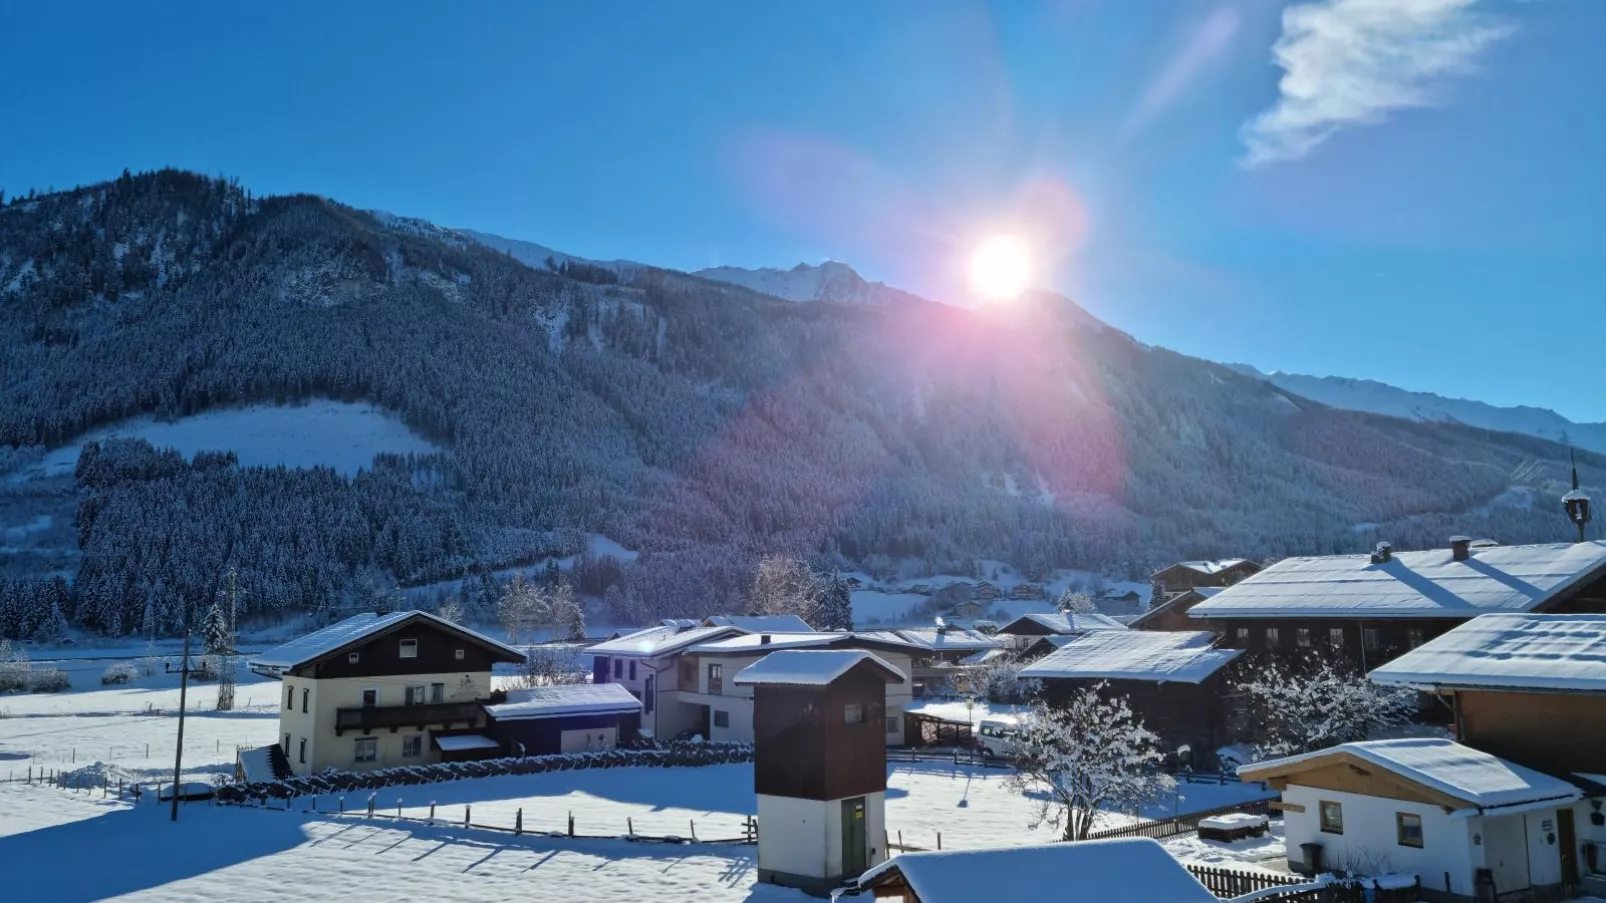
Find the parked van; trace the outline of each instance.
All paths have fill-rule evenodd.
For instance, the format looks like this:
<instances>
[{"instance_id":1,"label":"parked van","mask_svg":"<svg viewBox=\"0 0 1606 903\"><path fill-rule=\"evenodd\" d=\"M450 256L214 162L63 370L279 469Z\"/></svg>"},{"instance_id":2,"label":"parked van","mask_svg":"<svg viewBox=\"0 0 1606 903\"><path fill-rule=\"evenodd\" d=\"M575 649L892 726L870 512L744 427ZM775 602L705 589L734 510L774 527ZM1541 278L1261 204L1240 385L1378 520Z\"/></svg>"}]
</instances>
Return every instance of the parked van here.
<instances>
[{"instance_id":1,"label":"parked van","mask_svg":"<svg viewBox=\"0 0 1606 903\"><path fill-rule=\"evenodd\" d=\"M1015 723L1011 721L993 720L982 720L975 736L977 746L984 756L1006 758L1015 754L1016 750L1015 736L1017 732Z\"/></svg>"}]
</instances>

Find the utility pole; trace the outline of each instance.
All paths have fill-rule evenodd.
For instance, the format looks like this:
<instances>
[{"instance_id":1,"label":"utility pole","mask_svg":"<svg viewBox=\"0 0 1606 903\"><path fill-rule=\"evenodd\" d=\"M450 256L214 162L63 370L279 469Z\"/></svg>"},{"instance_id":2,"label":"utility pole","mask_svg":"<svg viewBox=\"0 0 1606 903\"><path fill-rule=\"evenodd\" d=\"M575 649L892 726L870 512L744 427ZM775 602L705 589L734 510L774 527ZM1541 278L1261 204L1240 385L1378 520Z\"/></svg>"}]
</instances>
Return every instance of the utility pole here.
<instances>
[{"instance_id":1,"label":"utility pole","mask_svg":"<svg viewBox=\"0 0 1606 903\"><path fill-rule=\"evenodd\" d=\"M181 677L181 691L174 773L170 820L178 821L179 799L181 784L182 750L188 675L193 670L190 665L190 632L186 621L184 636L183 657L180 668L174 669L169 662L166 667L167 673L179 673Z\"/></svg>"}]
</instances>

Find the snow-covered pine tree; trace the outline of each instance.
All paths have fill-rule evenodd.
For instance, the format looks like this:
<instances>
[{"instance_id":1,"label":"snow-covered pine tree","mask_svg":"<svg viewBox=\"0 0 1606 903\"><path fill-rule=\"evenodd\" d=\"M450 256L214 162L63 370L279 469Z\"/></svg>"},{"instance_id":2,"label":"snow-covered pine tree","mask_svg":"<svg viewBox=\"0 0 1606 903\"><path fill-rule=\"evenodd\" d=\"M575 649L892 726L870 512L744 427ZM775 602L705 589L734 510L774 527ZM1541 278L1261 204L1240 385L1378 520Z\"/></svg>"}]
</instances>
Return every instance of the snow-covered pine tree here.
<instances>
[{"instance_id":1,"label":"snow-covered pine tree","mask_svg":"<svg viewBox=\"0 0 1606 903\"><path fill-rule=\"evenodd\" d=\"M69 626L58 602L52 601L49 611L34 631L33 638L36 642L48 644L59 642L67 637Z\"/></svg>"},{"instance_id":2,"label":"snow-covered pine tree","mask_svg":"<svg viewBox=\"0 0 1606 903\"><path fill-rule=\"evenodd\" d=\"M1074 590L1068 587L1059 597L1057 601L1057 610L1064 613L1079 614L1089 614L1098 612L1093 599L1087 593Z\"/></svg>"},{"instance_id":3,"label":"snow-covered pine tree","mask_svg":"<svg viewBox=\"0 0 1606 903\"><path fill-rule=\"evenodd\" d=\"M449 594L441 601L437 611L438 616L453 623L461 623L464 615L462 606L454 595Z\"/></svg>"},{"instance_id":4,"label":"snow-covered pine tree","mask_svg":"<svg viewBox=\"0 0 1606 903\"><path fill-rule=\"evenodd\" d=\"M818 622L811 624L818 630L851 630L853 626L851 594L848 584L838 570L833 572L822 580L822 584L817 591L818 603Z\"/></svg>"},{"instance_id":5,"label":"snow-covered pine tree","mask_svg":"<svg viewBox=\"0 0 1606 903\"><path fill-rule=\"evenodd\" d=\"M1061 831L1063 841L1083 840L1091 831L1101 810L1129 812L1175 786L1175 780L1154 768L1163 758L1156 735L1142 726L1124 696L1109 696L1104 682L1076 693L1066 704L1052 707L1041 701L1034 703L1017 736L1016 772L1008 779L1010 786L1038 802L1034 826L1045 823Z\"/></svg>"}]
</instances>

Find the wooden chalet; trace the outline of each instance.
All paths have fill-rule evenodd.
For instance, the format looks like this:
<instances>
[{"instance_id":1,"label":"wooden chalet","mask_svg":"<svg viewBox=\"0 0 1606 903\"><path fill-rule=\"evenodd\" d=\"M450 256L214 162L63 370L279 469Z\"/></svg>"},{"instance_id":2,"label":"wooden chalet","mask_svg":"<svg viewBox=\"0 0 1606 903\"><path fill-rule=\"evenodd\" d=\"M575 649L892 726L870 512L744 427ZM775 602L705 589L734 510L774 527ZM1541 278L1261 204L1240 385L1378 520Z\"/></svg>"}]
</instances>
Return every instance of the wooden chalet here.
<instances>
[{"instance_id":1,"label":"wooden chalet","mask_svg":"<svg viewBox=\"0 0 1606 903\"><path fill-rule=\"evenodd\" d=\"M1186 591L1200 587L1226 587L1239 582L1259 572L1262 568L1258 563L1248 559L1230 559L1182 561L1162 569L1151 575L1151 606L1158 605Z\"/></svg>"},{"instance_id":2,"label":"wooden chalet","mask_svg":"<svg viewBox=\"0 0 1606 903\"><path fill-rule=\"evenodd\" d=\"M1221 592L1225 587L1193 587L1150 608L1128 623L1128 628L1142 630L1172 630L1191 631L1200 629L1199 623L1191 619L1188 613L1197 604Z\"/></svg>"}]
</instances>

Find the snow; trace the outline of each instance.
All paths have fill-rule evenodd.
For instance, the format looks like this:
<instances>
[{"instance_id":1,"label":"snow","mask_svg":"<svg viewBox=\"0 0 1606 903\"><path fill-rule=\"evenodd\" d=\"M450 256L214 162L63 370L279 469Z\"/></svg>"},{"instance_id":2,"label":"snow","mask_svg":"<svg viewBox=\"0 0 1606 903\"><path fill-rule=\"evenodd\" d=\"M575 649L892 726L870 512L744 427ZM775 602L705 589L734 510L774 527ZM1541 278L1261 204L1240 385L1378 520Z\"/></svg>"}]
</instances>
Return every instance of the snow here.
<instances>
[{"instance_id":1,"label":"snow","mask_svg":"<svg viewBox=\"0 0 1606 903\"><path fill-rule=\"evenodd\" d=\"M924 903L943 903L989 899L1060 900L1069 903L1096 903L1118 900L1128 903L1215 903L1216 898L1157 842L1146 837L981 850L919 852L901 854L863 874L858 886L868 888L898 873Z\"/></svg>"},{"instance_id":2,"label":"snow","mask_svg":"<svg viewBox=\"0 0 1606 903\"><path fill-rule=\"evenodd\" d=\"M963 724L978 724L985 721L1013 724L1029 712L1030 706L999 703L992 703L984 699L977 699L972 706L964 700L923 698L915 700L904 708L906 713L935 718L949 722Z\"/></svg>"},{"instance_id":3,"label":"snow","mask_svg":"<svg viewBox=\"0 0 1606 903\"><path fill-rule=\"evenodd\" d=\"M765 634L746 634L692 646L689 652L703 654L738 654L777 650L788 648L803 648L833 645L849 638L851 633L799 633L770 636Z\"/></svg>"},{"instance_id":4,"label":"snow","mask_svg":"<svg viewBox=\"0 0 1606 903\"><path fill-rule=\"evenodd\" d=\"M1208 560L1194 560L1178 562L1179 565L1207 575L1213 575L1244 563L1246 559L1236 558L1234 559Z\"/></svg>"},{"instance_id":5,"label":"snow","mask_svg":"<svg viewBox=\"0 0 1606 903\"><path fill-rule=\"evenodd\" d=\"M997 641L976 631L954 627L943 630L932 628L903 629L895 631L898 636L910 643L936 652L949 651L974 651L998 648L1002 645Z\"/></svg>"},{"instance_id":6,"label":"snow","mask_svg":"<svg viewBox=\"0 0 1606 903\"><path fill-rule=\"evenodd\" d=\"M882 670L892 683L905 683L903 673L871 652L860 650L800 650L776 651L741 670L734 679L735 685L768 685L825 686L860 664L868 663Z\"/></svg>"},{"instance_id":7,"label":"snow","mask_svg":"<svg viewBox=\"0 0 1606 903\"><path fill-rule=\"evenodd\" d=\"M554 717L575 714L597 714L640 711L641 702L622 685L610 683L558 685L512 690L508 692L508 702L485 707L494 720L516 720Z\"/></svg>"},{"instance_id":8,"label":"snow","mask_svg":"<svg viewBox=\"0 0 1606 903\"><path fill-rule=\"evenodd\" d=\"M434 744L443 751L459 751L479 749L500 749L500 744L496 741L481 735L449 735L447 736L434 736Z\"/></svg>"},{"instance_id":9,"label":"snow","mask_svg":"<svg viewBox=\"0 0 1606 903\"><path fill-rule=\"evenodd\" d=\"M1442 686L1531 689L1561 691L1606 691L1606 614L1493 614L1477 617L1370 672L1370 679L1381 684L1427 688Z\"/></svg>"},{"instance_id":10,"label":"snow","mask_svg":"<svg viewBox=\"0 0 1606 903\"><path fill-rule=\"evenodd\" d=\"M1198 827L1205 829L1229 831L1266 825L1268 821L1268 816L1237 812L1203 818L1198 823Z\"/></svg>"},{"instance_id":11,"label":"snow","mask_svg":"<svg viewBox=\"0 0 1606 903\"><path fill-rule=\"evenodd\" d=\"M913 593L903 593L861 589L852 591L850 595L854 624L896 623L907 620L929 621L929 614L924 612L923 608L929 600L929 596Z\"/></svg>"},{"instance_id":12,"label":"snow","mask_svg":"<svg viewBox=\"0 0 1606 903\"><path fill-rule=\"evenodd\" d=\"M428 454L440 450L410 430L400 420L375 405L319 400L287 407L265 404L213 410L163 423L146 415L87 432L68 445L49 451L38 465L25 472L22 477L70 475L76 466L82 444L117 437L144 439L157 448L174 447L187 457L204 450L235 451L241 466L330 467L347 476L369 466L377 453Z\"/></svg>"},{"instance_id":13,"label":"snow","mask_svg":"<svg viewBox=\"0 0 1606 903\"><path fill-rule=\"evenodd\" d=\"M911 297L881 284L867 282L848 265L834 261L827 261L817 266L801 263L789 270L770 268L748 269L730 266L722 266L695 271L693 275L719 282L740 286L787 301L800 302L826 301L874 305L885 303L892 296Z\"/></svg>"},{"instance_id":14,"label":"snow","mask_svg":"<svg viewBox=\"0 0 1606 903\"><path fill-rule=\"evenodd\" d=\"M459 228L448 231L491 249L505 254L533 269L547 270L546 260L550 257L556 265L571 262L593 266L612 271L623 278L629 278L647 265L627 260L598 260L579 257L554 250L536 243L472 230Z\"/></svg>"},{"instance_id":15,"label":"snow","mask_svg":"<svg viewBox=\"0 0 1606 903\"><path fill-rule=\"evenodd\" d=\"M1395 552L1390 561L1374 564L1367 554L1288 558L1194 606L1188 614L1194 618L1336 617L1348 618L1427 617L1464 618L1486 613L1528 611L1606 572L1606 540L1588 542L1501 546L1474 548L1466 561L1455 561L1449 549Z\"/></svg>"},{"instance_id":16,"label":"snow","mask_svg":"<svg viewBox=\"0 0 1606 903\"><path fill-rule=\"evenodd\" d=\"M1010 628L1022 621L1034 622L1059 634L1073 634L1096 630L1125 630L1126 626L1106 615L1095 613L1029 613L1024 615L1002 628L1000 632L1010 633Z\"/></svg>"},{"instance_id":17,"label":"snow","mask_svg":"<svg viewBox=\"0 0 1606 903\"><path fill-rule=\"evenodd\" d=\"M705 622L710 626L734 627L752 633L811 633L814 629L797 615L732 616L721 615L708 617Z\"/></svg>"},{"instance_id":18,"label":"snow","mask_svg":"<svg viewBox=\"0 0 1606 903\"><path fill-rule=\"evenodd\" d=\"M1259 836L1242 838L1231 842L1205 839L1194 833L1165 839L1161 841L1173 857L1183 862L1231 868L1236 870L1265 872L1287 877L1286 862L1287 857L1283 823L1280 819L1271 819L1267 832Z\"/></svg>"},{"instance_id":19,"label":"snow","mask_svg":"<svg viewBox=\"0 0 1606 903\"><path fill-rule=\"evenodd\" d=\"M1476 809L1513 806L1542 800L1556 802L1578 799L1582 795L1579 788L1563 780L1518 765L1449 740L1416 738L1351 742L1312 752L1240 767L1239 774L1247 779L1260 779L1272 775L1288 775L1304 769L1295 768L1308 762L1349 755L1387 770L1400 777L1466 802Z\"/></svg>"},{"instance_id":20,"label":"snow","mask_svg":"<svg viewBox=\"0 0 1606 903\"><path fill-rule=\"evenodd\" d=\"M1102 630L1087 633L1021 670L1019 677L1030 678L1143 680L1159 682L1201 683L1241 654L1241 650L1214 649L1215 635L1205 631L1118 631Z\"/></svg>"},{"instance_id":21,"label":"snow","mask_svg":"<svg viewBox=\"0 0 1606 903\"><path fill-rule=\"evenodd\" d=\"M517 661L525 660L525 653L488 637L427 612L412 610L381 614L369 612L352 616L252 657L249 662L252 668L273 671L283 671L320 657L411 620L423 620L453 633L463 634L487 646L494 647Z\"/></svg>"},{"instance_id":22,"label":"snow","mask_svg":"<svg viewBox=\"0 0 1606 903\"><path fill-rule=\"evenodd\" d=\"M272 759L270 753L271 747L258 747L260 748L240 750L238 754L238 763L246 783L256 783L270 781L277 779L272 766Z\"/></svg>"},{"instance_id":23,"label":"snow","mask_svg":"<svg viewBox=\"0 0 1606 903\"><path fill-rule=\"evenodd\" d=\"M646 658L668 653L703 642L732 635L739 631L731 627L684 628L673 626L659 626L642 629L618 638L593 645L586 650L586 654Z\"/></svg>"}]
</instances>

